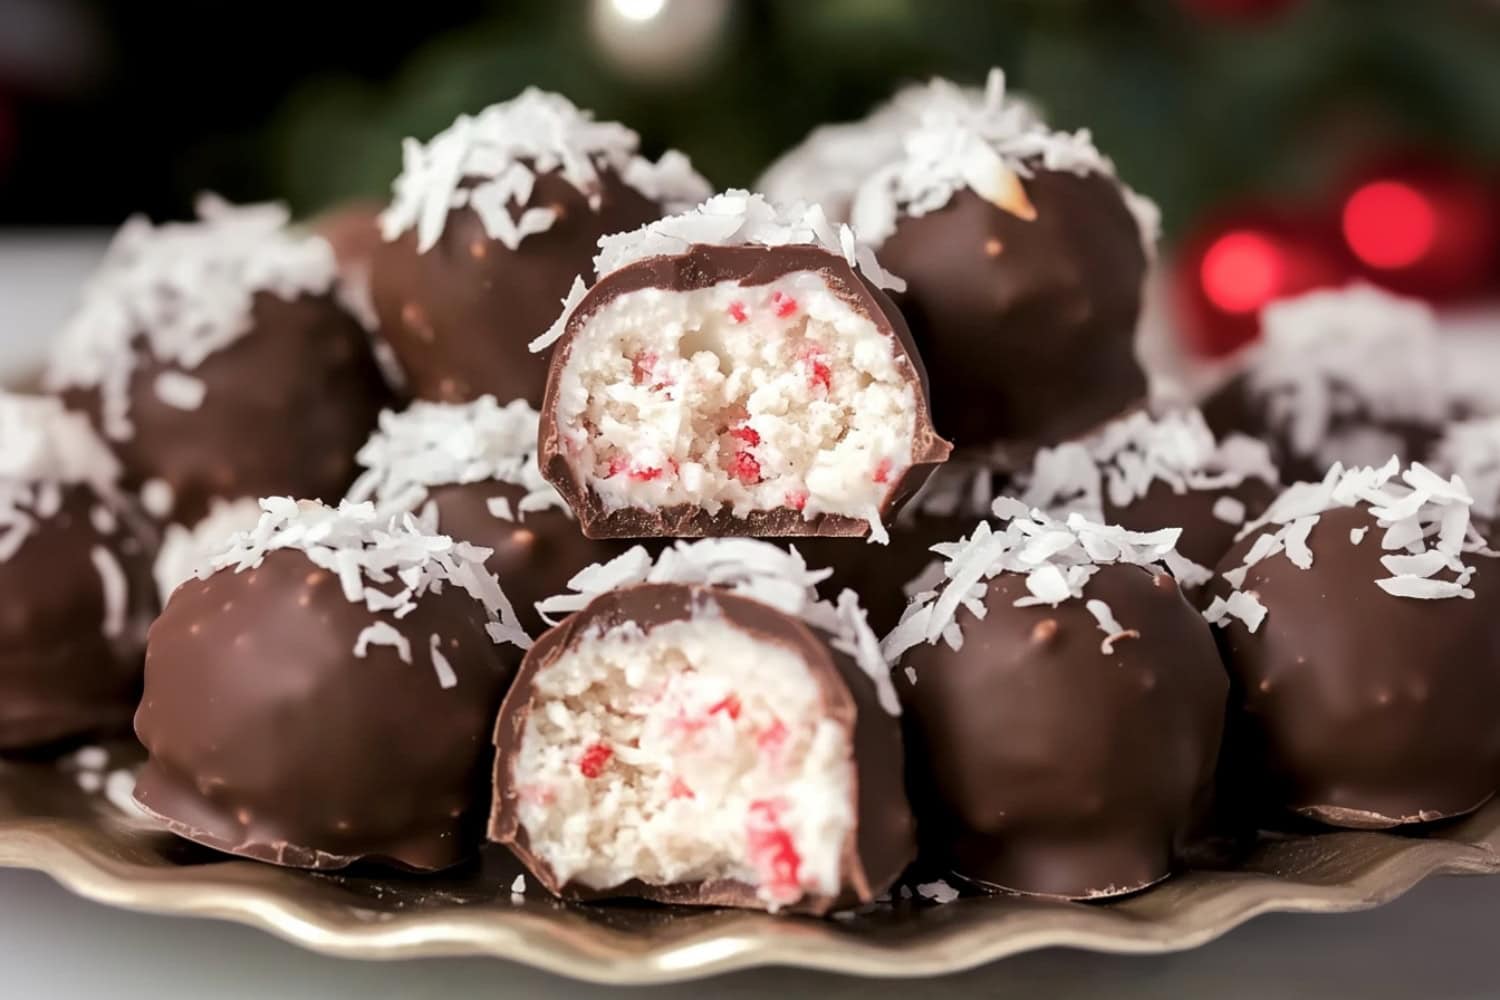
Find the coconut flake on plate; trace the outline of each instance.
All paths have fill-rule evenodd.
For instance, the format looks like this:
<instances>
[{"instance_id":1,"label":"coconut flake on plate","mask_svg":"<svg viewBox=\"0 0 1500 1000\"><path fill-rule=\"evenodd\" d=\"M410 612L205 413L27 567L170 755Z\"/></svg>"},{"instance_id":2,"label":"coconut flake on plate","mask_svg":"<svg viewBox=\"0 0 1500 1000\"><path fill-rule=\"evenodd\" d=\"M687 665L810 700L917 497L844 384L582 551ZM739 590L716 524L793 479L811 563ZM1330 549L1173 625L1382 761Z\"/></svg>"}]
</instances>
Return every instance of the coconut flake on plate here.
<instances>
[{"instance_id":1,"label":"coconut flake on plate","mask_svg":"<svg viewBox=\"0 0 1500 1000\"><path fill-rule=\"evenodd\" d=\"M913 597L900 622L880 644L887 662L894 663L910 648L943 640L953 649L962 648L963 636L957 613L962 607L978 618L984 618L988 581L1004 572L1023 576L1028 594L1014 601L1015 606L1058 605L1071 600L1083 600L1085 585L1102 566L1113 564L1135 565L1166 572L1165 558L1172 554L1181 529L1171 528L1150 532L1137 532L1090 520L1075 511L1063 522L1010 497L995 500L992 515L1002 523L999 527L982 521L971 534L955 542L936 545L932 550L944 559L941 585ZM1088 608L1102 627L1119 639L1132 630L1116 621L1102 601Z\"/></svg>"},{"instance_id":2,"label":"coconut flake on plate","mask_svg":"<svg viewBox=\"0 0 1500 1000\"><path fill-rule=\"evenodd\" d=\"M1298 569L1311 569L1316 558L1307 541L1322 513L1339 508L1365 507L1383 533L1381 566L1392 575L1371 581L1392 596L1420 599L1474 598L1468 583L1477 569L1464 556L1495 557L1469 519L1474 502L1460 476L1443 477L1417 462L1404 469L1394 455L1384 466L1347 469L1336 463L1321 482L1295 484L1282 493L1261 517L1242 528L1241 539L1262 530L1239 566L1221 574L1233 590L1227 599L1217 598L1204 614L1212 623L1223 625L1230 616L1241 618L1253 634L1267 613L1256 598L1252 609L1243 590L1249 570L1262 561L1281 553ZM1349 544L1361 545L1368 529L1353 529ZM1236 612L1236 607L1253 612L1248 616Z\"/></svg>"},{"instance_id":3,"label":"coconut flake on plate","mask_svg":"<svg viewBox=\"0 0 1500 1000\"><path fill-rule=\"evenodd\" d=\"M611 171L644 196L672 208L696 203L709 195L711 189L680 152L671 151L654 164L638 155L639 135L617 122L598 122L563 96L531 87L510 101L495 104L472 116L464 115L425 144L409 138L403 144L403 168L393 185L393 199L380 218L382 237L389 242L415 228L419 253L436 246L452 210L472 207L489 236L514 251L527 236L548 230L558 218L554 208L529 204L537 177L555 172L584 195L597 212L602 194L600 171Z\"/></svg>"},{"instance_id":4,"label":"coconut flake on plate","mask_svg":"<svg viewBox=\"0 0 1500 1000\"><path fill-rule=\"evenodd\" d=\"M1382 461L1400 441L1378 426L1383 423L1441 425L1450 409L1443 349L1434 312L1426 305L1359 282L1341 289L1321 290L1274 302L1262 310L1262 340L1247 354L1246 385L1249 393L1263 401L1271 426L1285 433L1290 451L1330 466L1335 459L1347 465ZM1358 416L1360 426L1346 431L1336 426L1341 417Z\"/></svg>"},{"instance_id":5,"label":"coconut flake on plate","mask_svg":"<svg viewBox=\"0 0 1500 1000\"><path fill-rule=\"evenodd\" d=\"M501 407L492 395L463 404L415 401L405 411L383 411L378 427L356 457L365 470L347 494L352 501L373 501L379 514L389 516L420 509L427 499L431 488L445 485L497 481L521 487L527 492L512 511L509 501L502 497L503 511L491 501L491 513L510 521L536 510L567 507L553 487L544 480L537 465L538 413L524 400L515 400Z\"/></svg>"},{"instance_id":6,"label":"coconut flake on plate","mask_svg":"<svg viewBox=\"0 0 1500 1000\"><path fill-rule=\"evenodd\" d=\"M599 241L600 251L594 259L594 270L600 277L629 264L654 257L685 254L695 243L728 246L768 246L810 245L840 255L875 286L901 292L906 282L881 268L872 250L857 243L849 227L832 225L820 206L800 204L777 206L761 195L735 189L711 197L695 208L671 215L631 231L604 236ZM528 344L532 353L545 350L561 338L575 309L588 290L582 277L577 277L564 300L560 315L549 330Z\"/></svg>"},{"instance_id":7,"label":"coconut flake on plate","mask_svg":"<svg viewBox=\"0 0 1500 1000\"><path fill-rule=\"evenodd\" d=\"M763 603L829 634L833 648L850 656L872 680L882 707L891 714L899 714L899 705L879 643L854 592L846 589L832 602L819 598L816 586L831 575L831 569L811 570L795 547L783 548L761 540L749 538L711 538L691 542L678 540L654 559L639 545L611 560L584 568L569 581L570 592L536 602L537 611L550 625L588 605L594 598L621 588L648 583L694 584L718 588Z\"/></svg>"},{"instance_id":8,"label":"coconut flake on plate","mask_svg":"<svg viewBox=\"0 0 1500 1000\"><path fill-rule=\"evenodd\" d=\"M531 645L499 583L483 566L491 550L427 531L410 512L392 518L378 515L373 504L344 501L335 509L315 501L275 497L260 500L262 515L254 527L234 535L209 563L213 571L240 572L258 566L270 552L287 549L300 550L312 564L337 577L347 601L365 606L373 615L399 620L415 608L424 594L440 592L446 585L460 588L484 607L488 618L487 630L495 643L509 643L524 649ZM392 645L404 661L411 662L410 642L383 617L377 617L359 634L353 654L363 658L371 645ZM431 663L440 683L446 674L434 656Z\"/></svg>"},{"instance_id":9,"label":"coconut flake on plate","mask_svg":"<svg viewBox=\"0 0 1500 1000\"><path fill-rule=\"evenodd\" d=\"M206 194L197 203L198 221L155 226L139 216L128 221L116 235L100 267L85 285L80 305L55 341L43 381L49 389L85 388L99 390L102 429L110 440L127 440L134 434L129 411L130 384L142 350L167 370L153 384L165 403L193 410L202 400L188 373L252 329L254 296L262 292L287 300L330 292L337 274L333 250L323 238L288 229L289 215L284 205L268 204L237 207Z\"/></svg>"},{"instance_id":10,"label":"coconut flake on plate","mask_svg":"<svg viewBox=\"0 0 1500 1000\"><path fill-rule=\"evenodd\" d=\"M901 215L919 217L944 208L956 192L966 188L1000 208L1027 220L1036 215L1021 182L1039 168L1082 175L1097 174L1115 178L1114 164L1097 150L1087 129L1069 133L1051 129L1023 104L1006 99L1004 73L996 68L989 73L984 100L977 105L940 104L923 110L916 125L903 134L901 155L864 181L855 195L851 217L859 237L877 247L891 236ZM1135 216L1148 254L1152 252L1159 234L1159 213L1153 203L1133 191L1124 201Z\"/></svg>"}]
</instances>

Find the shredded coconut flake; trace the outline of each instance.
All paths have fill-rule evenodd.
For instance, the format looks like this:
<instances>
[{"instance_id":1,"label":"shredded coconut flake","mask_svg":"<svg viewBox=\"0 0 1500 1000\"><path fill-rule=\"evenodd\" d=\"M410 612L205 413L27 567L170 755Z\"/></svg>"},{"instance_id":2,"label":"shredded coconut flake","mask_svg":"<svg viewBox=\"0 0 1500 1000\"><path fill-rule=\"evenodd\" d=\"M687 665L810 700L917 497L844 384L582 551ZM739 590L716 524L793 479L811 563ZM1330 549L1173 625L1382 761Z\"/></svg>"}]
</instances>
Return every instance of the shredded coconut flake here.
<instances>
[{"instance_id":1,"label":"shredded coconut flake","mask_svg":"<svg viewBox=\"0 0 1500 1000\"><path fill-rule=\"evenodd\" d=\"M1492 556L1478 532L1470 524L1471 497L1458 475L1445 479L1416 462L1403 471L1395 457L1381 467L1345 469L1336 463L1320 483L1297 483L1278 497L1262 517L1242 528L1240 537L1271 527L1256 539L1240 566L1221 574L1234 590L1229 599L1216 599L1205 614L1213 623L1223 625L1230 616L1242 619L1253 634L1265 616L1265 608L1242 592L1249 570L1263 560L1282 552L1299 569L1311 569L1315 557L1307 541L1322 512L1364 505L1383 531L1382 548L1393 553L1380 560L1391 576L1373 581L1392 596L1422 599L1471 598L1475 595L1467 585L1476 568L1464 561L1464 555ZM1362 544L1368 528L1351 530L1350 544Z\"/></svg>"},{"instance_id":2,"label":"shredded coconut flake","mask_svg":"<svg viewBox=\"0 0 1500 1000\"><path fill-rule=\"evenodd\" d=\"M966 188L1003 209L1024 218L1034 218L1035 209L1027 199L1021 181L1038 169L1115 177L1114 165L1097 150L1087 129L1072 133L1051 130L1023 105L1006 99L1004 72L991 70L984 100L976 106L947 103L924 109L918 124L903 135L901 157L868 177L855 195L852 216L859 237L877 246L893 234L899 215L922 216L943 208L958 190ZM1136 216L1144 247L1152 253L1158 234L1160 216L1153 203L1132 191L1125 203Z\"/></svg>"},{"instance_id":3,"label":"shredded coconut flake","mask_svg":"<svg viewBox=\"0 0 1500 1000\"><path fill-rule=\"evenodd\" d=\"M942 879L927 883L919 883L916 887L916 893L923 898L938 904L946 904L957 900L960 895L958 891Z\"/></svg>"},{"instance_id":4,"label":"shredded coconut flake","mask_svg":"<svg viewBox=\"0 0 1500 1000\"><path fill-rule=\"evenodd\" d=\"M415 227L419 252L429 251L440 238L450 212L466 206L474 209L489 236L513 250L528 236L549 229L557 219L554 208L530 204L536 177L555 171L588 198L591 207L598 210L601 194L600 172L608 169L645 196L671 207L693 204L708 196L710 188L681 153L671 151L654 164L637 155L638 134L616 122L598 122L560 95L529 87L514 99L488 107L475 116L464 115L426 144L408 138L403 145L403 170L393 185L394 199L381 218L382 235L389 242Z\"/></svg>"},{"instance_id":5,"label":"shredded coconut flake","mask_svg":"<svg viewBox=\"0 0 1500 1000\"><path fill-rule=\"evenodd\" d=\"M139 497L142 507L152 517L162 521L168 518L175 506L175 491L171 484L160 478L152 478L145 481L140 488Z\"/></svg>"},{"instance_id":6,"label":"shredded coconut flake","mask_svg":"<svg viewBox=\"0 0 1500 1000\"><path fill-rule=\"evenodd\" d=\"M511 882L510 890L513 894L522 895L526 892L526 880L524 874L520 874Z\"/></svg>"},{"instance_id":7,"label":"shredded coconut flake","mask_svg":"<svg viewBox=\"0 0 1500 1000\"><path fill-rule=\"evenodd\" d=\"M518 505L520 515L547 508L567 509L559 494L542 478L537 462L538 414L522 399L501 407L491 395L465 404L414 402L405 411L381 413L380 426L356 456L365 470L348 493L353 501L373 501L382 517L418 510L428 498L430 488L442 485L497 481L523 487L527 492ZM514 520L509 502L500 497L505 511L494 516Z\"/></svg>"},{"instance_id":8,"label":"shredded coconut flake","mask_svg":"<svg viewBox=\"0 0 1500 1000\"><path fill-rule=\"evenodd\" d=\"M446 690L457 685L458 679L450 663L441 651L441 637L434 633L430 638L430 658L441 687Z\"/></svg>"},{"instance_id":9,"label":"shredded coconut flake","mask_svg":"<svg viewBox=\"0 0 1500 1000\"><path fill-rule=\"evenodd\" d=\"M314 501L277 497L261 499L262 517L253 529L234 535L226 549L210 559L213 570L238 572L258 566L270 551L300 549L311 563L338 577L347 600L364 606L373 614L399 619L415 609L422 596L451 585L462 589L484 607L490 620L486 627L491 639L529 649L530 643L498 581L483 568L490 550L426 531L410 512L394 517L379 517L372 504L344 501L336 510ZM378 618L360 633L353 653L362 658L372 644L394 645L403 660L411 663L410 644L386 619ZM433 668L441 683L445 672L434 655Z\"/></svg>"},{"instance_id":10,"label":"shredded coconut flake","mask_svg":"<svg viewBox=\"0 0 1500 1000\"><path fill-rule=\"evenodd\" d=\"M159 363L186 373L251 330L254 295L264 292L287 300L330 292L337 274L333 252L325 239L288 230L288 212L279 204L236 207L206 195L198 203L199 222L153 226L143 218L131 219L117 234L101 266L85 288L81 305L55 342L45 380L49 389L96 388L100 391L103 431L112 440L126 440L134 434L129 412L129 383L137 365L139 344ZM155 382L158 395L171 406L186 403L197 393L189 383L169 378Z\"/></svg>"},{"instance_id":11,"label":"shredded coconut flake","mask_svg":"<svg viewBox=\"0 0 1500 1000\"><path fill-rule=\"evenodd\" d=\"M128 606L128 581L117 559L106 547L96 545L91 548L91 560L100 579L104 602L104 611L101 626L102 634L108 638L115 638L123 634Z\"/></svg>"},{"instance_id":12,"label":"shredded coconut flake","mask_svg":"<svg viewBox=\"0 0 1500 1000\"><path fill-rule=\"evenodd\" d=\"M1326 464L1380 462L1399 442L1384 433L1370 433L1370 425L1386 422L1440 425L1447 411L1446 375L1435 315L1428 306L1361 283L1341 289L1319 291L1275 302L1262 311L1262 341L1253 349L1246 375L1248 391L1262 402L1271 426L1285 435L1291 452ZM1347 432L1338 425L1346 417L1358 417L1358 428Z\"/></svg>"},{"instance_id":13,"label":"shredded coconut flake","mask_svg":"<svg viewBox=\"0 0 1500 1000\"><path fill-rule=\"evenodd\" d=\"M853 591L845 589L834 602L819 599L815 586L831 574L831 570L811 570L794 547L786 549L749 537L676 542L653 561L644 548L637 546L610 561L585 568L569 581L570 592L537 602L537 610L549 624L586 606L595 597L624 587L644 583L675 583L713 586L761 602L830 634L832 647L850 656L872 680L882 707L892 715L900 714L899 704L879 644Z\"/></svg>"},{"instance_id":14,"label":"shredded coconut flake","mask_svg":"<svg viewBox=\"0 0 1500 1000\"><path fill-rule=\"evenodd\" d=\"M202 380L183 372L169 369L158 374L153 386L157 398L166 405L186 411L197 410L201 405L206 392L206 386Z\"/></svg>"},{"instance_id":15,"label":"shredded coconut flake","mask_svg":"<svg viewBox=\"0 0 1500 1000\"><path fill-rule=\"evenodd\" d=\"M960 606L982 619L987 581L1004 572L1022 575L1029 595L1015 600L1015 606L1058 605L1066 601L1083 599L1085 585L1103 564L1130 564L1166 571L1161 561L1173 552L1180 528L1143 533L1091 521L1075 511L1063 522L1011 498L999 498L993 504L993 516L1005 523L998 530L988 522L981 522L970 536L932 547L945 561L942 586L915 596L898 624L881 644L886 661L895 664L906 651L923 643L933 644L941 639L954 649L962 648L962 632L956 615ZM1130 630L1121 628L1103 602L1089 602L1088 609L1112 638L1124 638Z\"/></svg>"}]
</instances>

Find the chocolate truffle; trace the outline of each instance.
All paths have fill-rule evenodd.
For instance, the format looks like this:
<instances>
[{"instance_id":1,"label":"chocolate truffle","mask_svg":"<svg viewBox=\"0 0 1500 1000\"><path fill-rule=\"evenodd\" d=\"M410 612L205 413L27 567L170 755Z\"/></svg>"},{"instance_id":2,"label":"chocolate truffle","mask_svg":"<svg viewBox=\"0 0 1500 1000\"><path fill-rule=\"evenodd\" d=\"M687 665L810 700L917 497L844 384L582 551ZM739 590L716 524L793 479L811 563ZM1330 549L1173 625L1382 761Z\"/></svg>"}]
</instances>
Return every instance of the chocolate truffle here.
<instances>
[{"instance_id":1,"label":"chocolate truffle","mask_svg":"<svg viewBox=\"0 0 1500 1000\"><path fill-rule=\"evenodd\" d=\"M1169 875L1206 810L1223 728L1228 685L1208 627L1158 561L1171 547L1175 529L1142 535L1072 517L1064 525L1011 500L999 500L994 513L1009 522L997 529L985 522L970 537L944 547L947 582L915 603L884 644L905 709L910 782L924 859L980 888L1070 898L1094 898L1136 891Z\"/></svg>"},{"instance_id":2,"label":"chocolate truffle","mask_svg":"<svg viewBox=\"0 0 1500 1000\"><path fill-rule=\"evenodd\" d=\"M1261 313L1262 339L1238 360L1243 370L1203 403L1204 414L1217 435L1238 431L1267 441L1286 482L1320 481L1334 461L1349 467L1381 464L1394 454L1403 462L1422 459L1439 436L1453 406L1447 392L1444 354L1434 315L1427 305L1358 283L1343 289L1318 291L1273 303Z\"/></svg>"},{"instance_id":3,"label":"chocolate truffle","mask_svg":"<svg viewBox=\"0 0 1500 1000\"><path fill-rule=\"evenodd\" d=\"M878 286L892 282L867 251L857 252L846 227L841 240L816 209L781 212L757 195L730 191L685 214L600 241L599 282L586 292L578 282L558 323L534 348L555 343L542 411L541 467L592 537L870 535L884 541L884 523L950 449L931 429L925 373L900 315Z\"/></svg>"},{"instance_id":4,"label":"chocolate truffle","mask_svg":"<svg viewBox=\"0 0 1500 1000\"><path fill-rule=\"evenodd\" d=\"M0 650L0 751L36 748L74 737L112 733L127 726L139 691L146 629L156 609L150 585L149 532L115 487L119 466L83 416L66 412L57 400L0 394Z\"/></svg>"},{"instance_id":5,"label":"chocolate truffle","mask_svg":"<svg viewBox=\"0 0 1500 1000\"><path fill-rule=\"evenodd\" d=\"M1030 102L1005 93L1004 71L991 69L985 89L962 87L942 78L905 86L858 121L822 124L770 165L753 186L773 202L788 204L799 202L819 205L833 222L848 222L855 194L860 185L877 171L902 157L902 140L907 131L919 125L924 114L970 114L989 101L1029 120L1037 115Z\"/></svg>"},{"instance_id":6,"label":"chocolate truffle","mask_svg":"<svg viewBox=\"0 0 1500 1000\"><path fill-rule=\"evenodd\" d=\"M1174 550L1165 556L1166 565L1186 592L1194 594L1213 577L1212 569L1230 548L1244 523L1261 515L1279 491L1279 476L1265 443L1234 433L1219 443L1196 409L1152 417L1142 412L1113 422L1089 438L1042 450L1020 482L1020 500L1057 518L1076 511L1090 519L1142 532L1171 527L1183 529Z\"/></svg>"},{"instance_id":7,"label":"chocolate truffle","mask_svg":"<svg viewBox=\"0 0 1500 1000\"><path fill-rule=\"evenodd\" d=\"M472 855L482 841L489 757L487 739L501 698L527 641L478 549L421 531L409 518L393 521L378 517L370 504L345 504L336 511L311 501L263 499L264 516L253 531L237 535L204 572L177 587L149 634L144 691L135 730L150 755L135 788L136 800L172 832L217 850L291 867L330 869L367 859L415 870L441 869Z\"/></svg>"},{"instance_id":8,"label":"chocolate truffle","mask_svg":"<svg viewBox=\"0 0 1500 1000\"><path fill-rule=\"evenodd\" d=\"M354 453L367 436L388 396L360 324L336 302L334 255L325 240L288 231L285 210L272 205L234 208L207 197L199 202L200 222L153 227L141 218L126 223L85 292L83 303L55 345L45 381L71 405L87 412L122 462L124 487L138 493L147 513L163 521L194 524L208 514L212 500L286 493L337 500L354 478Z\"/></svg>"},{"instance_id":9,"label":"chocolate truffle","mask_svg":"<svg viewBox=\"0 0 1500 1000\"><path fill-rule=\"evenodd\" d=\"M501 407L488 395L469 404L415 402L403 412L382 414L380 428L357 456L367 469L349 493L352 500L374 500L380 514L417 512L428 529L489 549L486 568L501 579L524 627L534 635L544 628L534 603L565 590L572 576L587 566L623 552L623 544L587 539L558 494L541 476L536 459L538 414L522 399Z\"/></svg>"},{"instance_id":10,"label":"chocolate truffle","mask_svg":"<svg viewBox=\"0 0 1500 1000\"><path fill-rule=\"evenodd\" d=\"M679 543L654 562L640 548L576 580L580 592L549 603L552 609L575 612L531 649L499 715L492 838L511 847L545 888L571 898L626 896L676 903L823 913L835 905L873 902L911 861L916 849L904 787L898 707L876 640L851 592L834 604L817 600L812 585L818 578L795 556L765 542L741 539Z\"/></svg>"},{"instance_id":11,"label":"chocolate truffle","mask_svg":"<svg viewBox=\"0 0 1500 1000\"><path fill-rule=\"evenodd\" d=\"M932 376L935 425L960 448L990 448L1016 466L1037 448L1076 437L1143 402L1148 385L1134 350L1142 289L1156 228L1156 209L1115 179L1112 166L1093 146L1086 133L1053 133L995 90L983 106L967 114L929 113L904 138L902 156L862 184L853 206L854 227L879 252L882 263L907 282L897 299Z\"/></svg>"},{"instance_id":12,"label":"chocolate truffle","mask_svg":"<svg viewBox=\"0 0 1500 1000\"><path fill-rule=\"evenodd\" d=\"M1298 484L1279 497L1262 521L1224 558L1209 616L1217 624L1221 649L1235 684L1233 740L1225 756L1236 763L1237 794L1338 827L1383 828L1465 814L1491 798L1500 780L1500 561L1483 549L1469 522L1470 501L1460 480L1445 480L1418 464L1401 473L1395 458L1380 469L1332 470L1321 483Z\"/></svg>"},{"instance_id":13,"label":"chocolate truffle","mask_svg":"<svg viewBox=\"0 0 1500 1000\"><path fill-rule=\"evenodd\" d=\"M528 89L515 99L466 116L424 145L408 140L393 200L381 219L385 243L374 252L371 286L380 329L418 398L461 403L489 393L502 400L520 398L539 406L546 377L546 355L530 355L526 345L550 327L575 276L591 277L590 263L600 236L633 228L706 198L711 190L680 153L669 152L654 164L637 155L638 136L620 124L595 121L559 95Z\"/></svg>"}]
</instances>

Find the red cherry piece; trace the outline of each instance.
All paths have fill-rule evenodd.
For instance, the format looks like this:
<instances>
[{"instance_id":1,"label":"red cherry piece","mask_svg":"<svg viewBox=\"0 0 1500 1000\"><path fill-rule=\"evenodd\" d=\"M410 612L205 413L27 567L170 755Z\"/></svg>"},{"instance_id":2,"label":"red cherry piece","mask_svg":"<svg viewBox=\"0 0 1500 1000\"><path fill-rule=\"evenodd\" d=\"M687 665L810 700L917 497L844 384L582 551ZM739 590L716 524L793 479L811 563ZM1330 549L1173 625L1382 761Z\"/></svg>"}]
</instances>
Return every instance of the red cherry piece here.
<instances>
[{"instance_id":1,"label":"red cherry piece","mask_svg":"<svg viewBox=\"0 0 1500 1000\"><path fill-rule=\"evenodd\" d=\"M739 698L734 694L729 694L708 709L708 714L712 715L722 712L728 715L730 719L735 720L739 718L742 708Z\"/></svg>"},{"instance_id":2,"label":"red cherry piece","mask_svg":"<svg viewBox=\"0 0 1500 1000\"><path fill-rule=\"evenodd\" d=\"M801 859L790 834L781 823L781 803L771 800L756 800L749 805L746 822L747 852L751 863L757 870L763 886L775 897L795 897L800 894L800 869Z\"/></svg>"},{"instance_id":3,"label":"red cherry piece","mask_svg":"<svg viewBox=\"0 0 1500 1000\"><path fill-rule=\"evenodd\" d=\"M892 465L890 458L882 458L877 465L873 474L873 481L880 484L888 483Z\"/></svg>"},{"instance_id":4,"label":"red cherry piece","mask_svg":"<svg viewBox=\"0 0 1500 1000\"><path fill-rule=\"evenodd\" d=\"M734 324L741 324L747 321L747 314L743 302L735 301L728 306L727 312Z\"/></svg>"},{"instance_id":5,"label":"red cherry piece","mask_svg":"<svg viewBox=\"0 0 1500 1000\"><path fill-rule=\"evenodd\" d=\"M785 501L787 506L799 511L801 511L805 508L808 498L808 493L799 491L791 491L786 494Z\"/></svg>"},{"instance_id":6,"label":"red cherry piece","mask_svg":"<svg viewBox=\"0 0 1500 1000\"><path fill-rule=\"evenodd\" d=\"M595 743L586 748L579 761L578 767L580 772L585 778L592 779L598 778L613 755L612 749L601 743Z\"/></svg>"}]
</instances>

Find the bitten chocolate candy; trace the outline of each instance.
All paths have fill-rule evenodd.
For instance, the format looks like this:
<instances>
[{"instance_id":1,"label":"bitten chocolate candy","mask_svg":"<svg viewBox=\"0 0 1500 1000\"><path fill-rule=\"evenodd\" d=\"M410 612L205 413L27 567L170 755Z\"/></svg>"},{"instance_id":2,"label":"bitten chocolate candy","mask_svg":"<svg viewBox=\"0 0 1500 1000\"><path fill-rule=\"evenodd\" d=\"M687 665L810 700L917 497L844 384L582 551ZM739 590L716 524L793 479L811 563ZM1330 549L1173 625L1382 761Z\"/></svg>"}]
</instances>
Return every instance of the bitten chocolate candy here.
<instances>
[{"instance_id":1,"label":"bitten chocolate candy","mask_svg":"<svg viewBox=\"0 0 1500 1000\"><path fill-rule=\"evenodd\" d=\"M213 500L283 494L337 500L355 477L354 455L389 397L361 325L335 301L335 262L326 241L289 232L285 211L275 206L231 208L209 199L200 204L200 222L152 228L142 220L126 224L85 294L84 302L54 347L46 381L73 407L87 413L122 461L124 487L138 493L145 511L160 520L192 525L208 514Z\"/></svg>"},{"instance_id":2,"label":"bitten chocolate candy","mask_svg":"<svg viewBox=\"0 0 1500 1000\"><path fill-rule=\"evenodd\" d=\"M113 733L126 728L139 692L145 634L156 607L150 581L150 533L112 487L119 468L80 415L66 413L56 400L0 395L0 589L0 751L36 748L73 737Z\"/></svg>"},{"instance_id":3,"label":"bitten chocolate candy","mask_svg":"<svg viewBox=\"0 0 1500 1000\"><path fill-rule=\"evenodd\" d=\"M1003 87L970 112L926 116L906 134L902 156L867 180L856 196L852 218L859 234L875 246L883 264L907 282L896 297L931 373L936 428L961 448L990 448L1016 468L1037 448L1077 437L1144 401L1148 385L1134 350L1150 241L1155 240L1156 208L1123 186L1085 134L1056 134L1023 109L1003 101Z\"/></svg>"},{"instance_id":4,"label":"bitten chocolate candy","mask_svg":"<svg viewBox=\"0 0 1500 1000\"><path fill-rule=\"evenodd\" d=\"M1070 898L1097 898L1139 890L1165 877L1176 867L1190 834L1204 816L1221 740L1228 687L1209 629L1164 569L1149 565L1170 546L1170 532L1144 538L1090 523L1075 526L1018 517L999 535L986 524L950 552L951 582L914 610L886 643L888 654L901 657L895 678L905 711L910 782L923 858L980 888ZM951 587L974 588L955 605ZM954 628L962 640L958 649L944 637Z\"/></svg>"},{"instance_id":5,"label":"bitten chocolate candy","mask_svg":"<svg viewBox=\"0 0 1500 1000\"><path fill-rule=\"evenodd\" d=\"M1377 829L1470 813L1492 796L1500 782L1500 561L1479 551L1477 537L1466 538L1468 495L1418 466L1397 480L1395 460L1385 468L1336 472L1321 483L1298 485L1273 506L1266 525L1241 540L1222 562L1210 614L1220 623L1219 642L1234 682L1234 741L1228 748L1233 793L1270 811L1291 811L1335 826Z\"/></svg>"},{"instance_id":6,"label":"bitten chocolate candy","mask_svg":"<svg viewBox=\"0 0 1500 1000\"><path fill-rule=\"evenodd\" d=\"M901 739L895 699L875 642L851 593L835 605L814 602L801 562L766 543L709 541L667 550L654 567L641 551L593 574L605 583L625 579L621 589L581 597L585 604L531 650L499 715L492 838L511 847L543 886L568 898L635 897L677 903L822 913L835 906L870 902L891 884L913 857L915 847L903 780ZM710 575L724 586L680 580ZM771 581L783 563L796 571ZM787 602L799 593L806 599L795 611ZM657 582L638 583L648 570Z\"/></svg>"},{"instance_id":7,"label":"bitten chocolate candy","mask_svg":"<svg viewBox=\"0 0 1500 1000\"><path fill-rule=\"evenodd\" d=\"M530 354L526 346L557 318L561 301L577 275L592 276L590 262L600 236L641 226L675 207L707 198L710 188L679 153L671 152L654 164L636 155L637 135L619 124L595 122L561 96L529 89L515 99L463 118L424 146L409 142L394 199L382 218L385 243L374 251L371 288L381 331L418 398L460 403L488 393L504 401L519 398L539 406L546 377L546 356Z\"/></svg>"},{"instance_id":8,"label":"bitten chocolate candy","mask_svg":"<svg viewBox=\"0 0 1500 1000\"><path fill-rule=\"evenodd\" d=\"M593 537L884 535L883 523L950 451L930 426L925 376L899 313L873 281L887 278L871 258L846 257L820 217L783 215L759 197L730 191L695 211L604 241L599 261L605 276L585 295L580 284L549 340L556 338L542 412L541 468Z\"/></svg>"},{"instance_id":9,"label":"bitten chocolate candy","mask_svg":"<svg viewBox=\"0 0 1500 1000\"><path fill-rule=\"evenodd\" d=\"M306 501L266 500L267 514L253 532L238 536L216 561L217 570L179 585L149 633L145 688L135 728L150 757L134 789L138 802L180 836L222 851L292 867L328 869L367 859L417 870L445 868L474 853L482 839L489 756L486 737L520 654L493 640L524 641L497 587L469 548L378 518L366 504L332 510Z\"/></svg>"}]
</instances>

